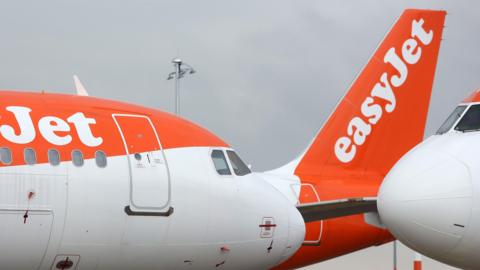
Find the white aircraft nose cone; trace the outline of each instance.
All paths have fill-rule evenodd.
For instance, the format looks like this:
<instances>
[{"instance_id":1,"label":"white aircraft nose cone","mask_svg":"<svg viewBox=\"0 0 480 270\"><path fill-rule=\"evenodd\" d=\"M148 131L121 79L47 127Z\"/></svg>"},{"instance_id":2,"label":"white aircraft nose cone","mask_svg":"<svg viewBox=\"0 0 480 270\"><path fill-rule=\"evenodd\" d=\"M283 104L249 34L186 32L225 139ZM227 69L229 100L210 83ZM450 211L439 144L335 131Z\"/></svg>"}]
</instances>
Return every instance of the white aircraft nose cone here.
<instances>
[{"instance_id":1,"label":"white aircraft nose cone","mask_svg":"<svg viewBox=\"0 0 480 270\"><path fill-rule=\"evenodd\" d=\"M452 251L461 239L468 228L472 203L472 184L469 170L463 163L449 155L417 149L408 154L398 162L386 177L381 186L378 196L378 208L382 221L397 239L420 252L433 257L442 256Z\"/></svg>"},{"instance_id":2,"label":"white aircraft nose cone","mask_svg":"<svg viewBox=\"0 0 480 270\"><path fill-rule=\"evenodd\" d=\"M295 254L295 253L301 246L305 238L306 229L304 220L300 213L296 207L287 206L285 209L288 213L289 217L289 222L288 241L283 253L281 259L278 264L282 263Z\"/></svg>"}]
</instances>

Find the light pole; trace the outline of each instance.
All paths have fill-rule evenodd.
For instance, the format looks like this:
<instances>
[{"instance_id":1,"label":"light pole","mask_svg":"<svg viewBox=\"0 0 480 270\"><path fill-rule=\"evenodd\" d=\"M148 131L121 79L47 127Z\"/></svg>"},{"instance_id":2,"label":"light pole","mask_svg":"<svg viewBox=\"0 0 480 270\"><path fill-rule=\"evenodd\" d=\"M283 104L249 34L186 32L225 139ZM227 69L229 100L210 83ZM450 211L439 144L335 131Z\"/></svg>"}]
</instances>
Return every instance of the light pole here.
<instances>
[{"instance_id":1,"label":"light pole","mask_svg":"<svg viewBox=\"0 0 480 270\"><path fill-rule=\"evenodd\" d=\"M184 62L179 58L174 58L172 61L173 65L174 63L175 70L169 74L167 80L175 79L175 114L178 115L180 114L180 79L184 77L187 74L192 74L196 72L196 70L191 66Z\"/></svg>"},{"instance_id":2,"label":"light pole","mask_svg":"<svg viewBox=\"0 0 480 270\"><path fill-rule=\"evenodd\" d=\"M394 240L393 245L393 270L397 270L397 242L398 241Z\"/></svg>"}]
</instances>

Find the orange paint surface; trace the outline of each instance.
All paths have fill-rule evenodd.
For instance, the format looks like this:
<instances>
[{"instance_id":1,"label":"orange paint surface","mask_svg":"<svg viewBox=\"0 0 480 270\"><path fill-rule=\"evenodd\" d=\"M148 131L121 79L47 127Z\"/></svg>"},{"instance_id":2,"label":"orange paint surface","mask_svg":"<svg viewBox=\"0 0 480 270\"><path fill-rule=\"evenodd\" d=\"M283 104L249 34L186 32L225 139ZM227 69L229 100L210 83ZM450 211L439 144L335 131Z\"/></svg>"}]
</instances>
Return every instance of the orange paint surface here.
<instances>
[{"instance_id":1,"label":"orange paint surface","mask_svg":"<svg viewBox=\"0 0 480 270\"><path fill-rule=\"evenodd\" d=\"M11 149L13 154L13 161L11 165L24 165L23 152L25 148L33 148L36 152L38 163L48 163L47 153L49 149L58 149L62 161L71 161L71 151L77 149L82 150L85 159L94 158L95 151L102 150L109 156L125 155L126 153L119 131L113 119L112 114L128 114L146 116L150 118L160 139L163 149L184 147L207 146L228 146L222 140L205 129L183 119L164 112L135 105L91 97L59 94L32 93L8 91L0 91L0 126L6 124L13 127L16 135L20 134L20 128L13 113L4 109L8 106L19 106L31 108L30 116L34 125L36 136L32 142L25 144L15 144L0 136L0 147L7 147ZM89 147L82 143L73 124L69 123L70 131L66 132L56 131L56 135L61 136L72 135L72 142L62 146L54 145L46 140L41 134L38 123L41 118L47 116L53 116L64 120L78 112L82 112L86 117L95 119L96 123L89 125L93 136L103 138L102 144L95 147ZM126 118L119 120L132 130L145 128L148 121L142 117L136 122ZM154 143L149 145L141 145L131 151L138 151L146 149L153 150L159 147ZM143 132L143 136L149 136L149 139L154 139L154 132ZM129 134L135 137L139 134Z\"/></svg>"},{"instance_id":2,"label":"orange paint surface","mask_svg":"<svg viewBox=\"0 0 480 270\"><path fill-rule=\"evenodd\" d=\"M116 115L115 118L118 124L121 128L124 138L127 143L127 149L130 154L135 153L141 153L143 152L160 150L159 140L156 135L151 122L147 118L141 117L136 117Z\"/></svg>"},{"instance_id":3,"label":"orange paint surface","mask_svg":"<svg viewBox=\"0 0 480 270\"><path fill-rule=\"evenodd\" d=\"M463 103L469 103L476 102L480 102L480 89L476 89L478 90L473 91L470 95L463 100Z\"/></svg>"}]
</instances>

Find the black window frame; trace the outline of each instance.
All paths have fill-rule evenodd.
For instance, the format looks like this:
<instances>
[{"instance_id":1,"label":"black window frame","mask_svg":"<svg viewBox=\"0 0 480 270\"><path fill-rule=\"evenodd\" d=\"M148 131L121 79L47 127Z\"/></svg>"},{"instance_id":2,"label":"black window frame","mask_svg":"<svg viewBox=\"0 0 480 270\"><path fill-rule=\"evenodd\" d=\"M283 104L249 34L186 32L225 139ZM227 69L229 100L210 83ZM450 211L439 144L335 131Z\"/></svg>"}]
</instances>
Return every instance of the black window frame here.
<instances>
[{"instance_id":1,"label":"black window frame","mask_svg":"<svg viewBox=\"0 0 480 270\"><path fill-rule=\"evenodd\" d=\"M479 131L480 129L480 104L474 104L470 106L469 106L458 121L457 122L454 129L455 131L464 132L468 132Z\"/></svg>"},{"instance_id":2,"label":"black window frame","mask_svg":"<svg viewBox=\"0 0 480 270\"><path fill-rule=\"evenodd\" d=\"M105 152L101 150L97 150L95 153L95 162L97 166L97 167L102 168L106 168L108 165L108 160L107 156ZM99 155L103 155L104 164L99 164Z\"/></svg>"},{"instance_id":3,"label":"black window frame","mask_svg":"<svg viewBox=\"0 0 480 270\"><path fill-rule=\"evenodd\" d=\"M234 150L226 150L227 156L230 162L230 164L236 176L242 176L250 174L251 172L250 168L248 166L240 157Z\"/></svg>"},{"instance_id":4,"label":"black window frame","mask_svg":"<svg viewBox=\"0 0 480 270\"><path fill-rule=\"evenodd\" d=\"M28 165L32 165L32 166L37 164L37 157L35 149L34 149L30 147L26 147L23 152L24 162ZM32 157L33 157L33 160L30 160L27 158ZM29 153L33 155L31 155L27 154Z\"/></svg>"},{"instance_id":5,"label":"black window frame","mask_svg":"<svg viewBox=\"0 0 480 270\"><path fill-rule=\"evenodd\" d=\"M220 149L213 149L210 153L210 157L214 168L218 175L225 177L232 176L232 170L226 156L224 151ZM221 158L226 166L226 168L221 168L220 170L217 166L217 162L216 164L215 161L214 153L221 153Z\"/></svg>"},{"instance_id":6,"label":"black window frame","mask_svg":"<svg viewBox=\"0 0 480 270\"><path fill-rule=\"evenodd\" d=\"M436 135L441 135L446 133L452 129L458 123L460 118L462 118L468 107L467 105L460 105L456 107L453 111L442 124L438 130L437 129Z\"/></svg>"},{"instance_id":7,"label":"black window frame","mask_svg":"<svg viewBox=\"0 0 480 270\"><path fill-rule=\"evenodd\" d=\"M61 161L61 157L59 151L57 149L51 148L53 149L49 149L47 153L48 157L48 162L49 160L50 165L55 166L56 166L60 165ZM52 153L55 153L57 155L58 159L55 163L53 159L52 161Z\"/></svg>"},{"instance_id":8,"label":"black window frame","mask_svg":"<svg viewBox=\"0 0 480 270\"><path fill-rule=\"evenodd\" d=\"M85 162L84 158L83 153L81 150L75 149L76 150L72 150L71 154L72 162L75 167L81 167L83 166ZM79 155L81 163L77 164L75 156L75 153L79 153Z\"/></svg>"},{"instance_id":9,"label":"black window frame","mask_svg":"<svg viewBox=\"0 0 480 270\"><path fill-rule=\"evenodd\" d=\"M12 164L13 160L13 155L11 149L8 147L0 147L0 162L4 165L8 165ZM2 150L6 150L6 153L8 153L9 159L8 163L7 161L6 163L3 157L5 156L2 154Z\"/></svg>"}]
</instances>

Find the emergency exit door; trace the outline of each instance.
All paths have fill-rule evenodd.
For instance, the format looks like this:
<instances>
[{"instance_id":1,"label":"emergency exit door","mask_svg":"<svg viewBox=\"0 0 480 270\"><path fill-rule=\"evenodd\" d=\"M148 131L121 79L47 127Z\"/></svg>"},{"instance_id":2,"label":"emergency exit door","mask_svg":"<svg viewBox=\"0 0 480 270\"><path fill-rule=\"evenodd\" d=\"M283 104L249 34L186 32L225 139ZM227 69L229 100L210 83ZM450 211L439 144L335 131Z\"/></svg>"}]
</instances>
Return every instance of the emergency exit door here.
<instances>
[{"instance_id":1,"label":"emergency exit door","mask_svg":"<svg viewBox=\"0 0 480 270\"><path fill-rule=\"evenodd\" d=\"M130 174L130 205L124 209L130 215L143 215L168 214L171 212L170 205L170 183L168 167L161 145L158 135L152 122L149 117L141 115L118 114L114 114L113 117L121 134L126 151Z\"/></svg>"}]
</instances>

